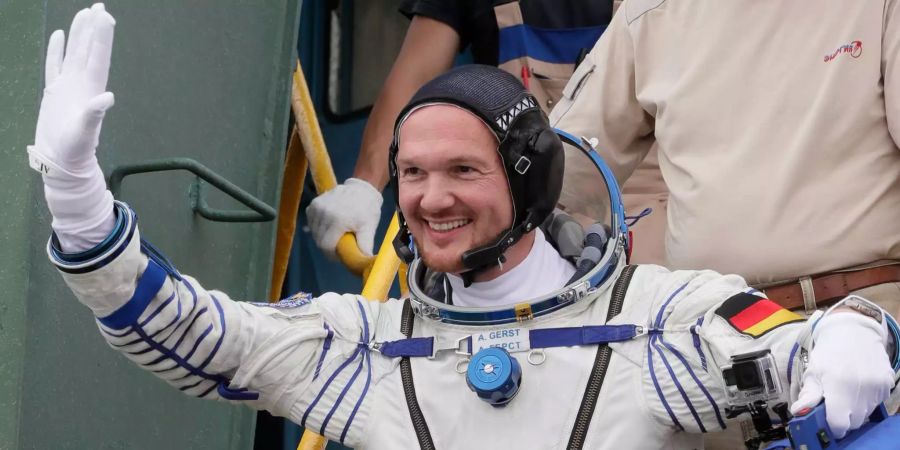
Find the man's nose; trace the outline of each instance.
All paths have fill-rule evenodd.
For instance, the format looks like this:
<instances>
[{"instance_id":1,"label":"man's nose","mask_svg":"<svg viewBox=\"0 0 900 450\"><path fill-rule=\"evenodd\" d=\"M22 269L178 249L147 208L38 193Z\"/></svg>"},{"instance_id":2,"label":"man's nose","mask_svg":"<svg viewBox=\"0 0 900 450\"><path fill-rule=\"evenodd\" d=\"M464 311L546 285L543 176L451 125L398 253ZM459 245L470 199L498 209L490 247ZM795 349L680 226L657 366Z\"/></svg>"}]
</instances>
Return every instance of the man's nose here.
<instances>
[{"instance_id":1,"label":"man's nose","mask_svg":"<svg viewBox=\"0 0 900 450\"><path fill-rule=\"evenodd\" d=\"M450 188L449 183L443 182L439 177L435 177L427 181L420 203L420 207L427 212L438 212L452 206L455 201Z\"/></svg>"}]
</instances>

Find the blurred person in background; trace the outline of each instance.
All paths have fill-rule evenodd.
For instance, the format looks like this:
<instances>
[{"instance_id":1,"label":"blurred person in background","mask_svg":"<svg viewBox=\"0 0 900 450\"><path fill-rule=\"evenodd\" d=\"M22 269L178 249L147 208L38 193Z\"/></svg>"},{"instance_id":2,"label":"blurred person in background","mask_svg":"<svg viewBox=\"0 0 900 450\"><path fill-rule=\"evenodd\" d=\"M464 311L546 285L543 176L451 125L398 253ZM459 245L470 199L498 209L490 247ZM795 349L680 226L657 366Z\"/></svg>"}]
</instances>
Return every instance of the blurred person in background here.
<instances>
[{"instance_id":1,"label":"blurred person in background","mask_svg":"<svg viewBox=\"0 0 900 450\"><path fill-rule=\"evenodd\" d=\"M559 101L563 90L574 70L607 27L620 2L611 0L566 0L478 1L406 0L399 9L411 22L399 54L368 119L353 176L340 185L316 198L307 209L308 221L314 241L323 252L333 258L338 240L345 232L354 232L362 252L372 254L383 201L381 192L388 182L387 157L394 123L400 110L420 86L451 67L458 53L470 48L475 64L495 65L516 76L535 97L546 114ZM630 262L663 264L663 242L666 212L666 189L658 168L655 151L651 151L622 190L626 213L636 216L629 225L634 236ZM654 212L636 223L648 207Z\"/></svg>"}]
</instances>

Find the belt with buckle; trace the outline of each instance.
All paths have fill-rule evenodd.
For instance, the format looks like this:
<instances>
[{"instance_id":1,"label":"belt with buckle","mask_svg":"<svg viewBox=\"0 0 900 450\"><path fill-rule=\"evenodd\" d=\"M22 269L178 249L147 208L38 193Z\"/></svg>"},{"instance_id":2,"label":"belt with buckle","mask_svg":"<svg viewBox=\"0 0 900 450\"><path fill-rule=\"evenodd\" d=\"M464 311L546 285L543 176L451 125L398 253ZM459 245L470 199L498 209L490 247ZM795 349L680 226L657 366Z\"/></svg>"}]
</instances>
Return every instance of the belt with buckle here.
<instances>
[{"instance_id":1,"label":"belt with buckle","mask_svg":"<svg viewBox=\"0 0 900 450\"><path fill-rule=\"evenodd\" d=\"M794 281L761 289L770 300L787 309L793 310L804 309L808 315L822 307L830 306L854 291L875 285L892 282L900 282L900 265L894 264L844 272L833 272L819 275L802 277Z\"/></svg>"}]
</instances>

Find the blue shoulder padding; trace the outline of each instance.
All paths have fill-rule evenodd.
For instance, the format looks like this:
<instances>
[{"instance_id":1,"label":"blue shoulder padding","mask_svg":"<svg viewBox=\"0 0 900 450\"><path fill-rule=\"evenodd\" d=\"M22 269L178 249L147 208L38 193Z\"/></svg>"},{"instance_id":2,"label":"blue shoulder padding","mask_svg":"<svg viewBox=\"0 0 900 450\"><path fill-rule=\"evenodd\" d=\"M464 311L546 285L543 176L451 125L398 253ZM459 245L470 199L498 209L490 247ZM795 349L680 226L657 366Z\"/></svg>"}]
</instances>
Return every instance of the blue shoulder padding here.
<instances>
[{"instance_id":1,"label":"blue shoulder padding","mask_svg":"<svg viewBox=\"0 0 900 450\"><path fill-rule=\"evenodd\" d=\"M120 330L135 324L140 316L146 309L161 288L167 276L167 271L150 258L146 269L142 275L131 298L122 306L110 315L98 319L103 325L111 329Z\"/></svg>"}]
</instances>

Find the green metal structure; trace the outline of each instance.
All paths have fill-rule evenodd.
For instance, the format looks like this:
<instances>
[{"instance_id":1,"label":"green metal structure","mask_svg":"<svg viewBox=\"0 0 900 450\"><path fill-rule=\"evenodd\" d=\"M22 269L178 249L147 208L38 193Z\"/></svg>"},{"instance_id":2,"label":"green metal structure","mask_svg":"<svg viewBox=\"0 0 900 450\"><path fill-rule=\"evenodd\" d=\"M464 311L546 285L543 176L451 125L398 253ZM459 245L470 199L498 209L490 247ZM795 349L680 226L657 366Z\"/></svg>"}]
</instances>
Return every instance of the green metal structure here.
<instances>
[{"instance_id":1,"label":"green metal structure","mask_svg":"<svg viewBox=\"0 0 900 450\"><path fill-rule=\"evenodd\" d=\"M142 235L168 256L182 271L237 298L263 301L267 298L275 222L266 219L277 200L289 114L290 78L295 58L300 0L200 0L108 1L107 8L118 20L109 89L116 94L116 103L105 119L98 156L105 172L165 160L183 163L174 170L129 174L117 195L138 211ZM39 176L28 168L25 146L32 142L43 82L43 53L52 30L66 29L75 13L90 3L70 0L0 0L0 250L0 449L123 449L252 448L255 413L248 408L188 398L135 366L105 346L88 311L75 300L45 256L45 246L50 228ZM197 175L206 178L201 194Z\"/></svg>"}]
</instances>

